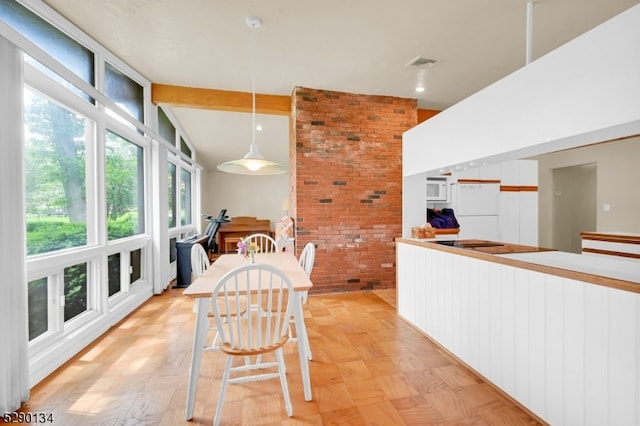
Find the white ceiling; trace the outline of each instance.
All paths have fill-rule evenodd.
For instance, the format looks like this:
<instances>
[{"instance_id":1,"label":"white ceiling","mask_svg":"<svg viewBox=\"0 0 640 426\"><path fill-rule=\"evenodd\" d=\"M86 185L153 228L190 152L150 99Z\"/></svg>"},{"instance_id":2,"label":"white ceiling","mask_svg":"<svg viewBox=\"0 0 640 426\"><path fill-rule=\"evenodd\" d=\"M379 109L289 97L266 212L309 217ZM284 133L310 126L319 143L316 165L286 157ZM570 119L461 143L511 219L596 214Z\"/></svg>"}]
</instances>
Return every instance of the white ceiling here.
<instances>
[{"instance_id":1,"label":"white ceiling","mask_svg":"<svg viewBox=\"0 0 640 426\"><path fill-rule=\"evenodd\" d=\"M251 92L251 30L244 24L247 16L258 16L264 23L255 33L255 84L257 93L290 95L295 86L353 93L386 95L418 99L419 108L445 109L525 65L527 0L181 0L44 0L51 6L153 82L174 85ZM636 4L639 0L536 0L533 4L531 46L534 60ZM219 163L245 155L251 140L251 114L180 108L171 108L198 153L198 163L211 170ZM288 117L259 115L258 120L265 129L258 134L257 143L264 157L288 164ZM406 67L407 63L417 56L435 59L437 64L427 68ZM414 90L420 73L424 73L425 93L417 94Z\"/></svg>"}]
</instances>

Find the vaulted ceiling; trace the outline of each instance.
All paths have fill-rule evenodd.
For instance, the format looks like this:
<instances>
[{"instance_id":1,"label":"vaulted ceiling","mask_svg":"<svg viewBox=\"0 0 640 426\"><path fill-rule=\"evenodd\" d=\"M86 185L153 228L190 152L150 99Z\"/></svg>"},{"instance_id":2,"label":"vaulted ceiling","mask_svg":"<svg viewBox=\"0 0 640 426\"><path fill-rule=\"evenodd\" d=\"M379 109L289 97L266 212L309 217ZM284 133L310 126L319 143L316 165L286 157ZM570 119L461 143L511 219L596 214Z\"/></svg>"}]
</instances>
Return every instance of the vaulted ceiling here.
<instances>
[{"instance_id":1,"label":"vaulted ceiling","mask_svg":"<svg viewBox=\"0 0 640 426\"><path fill-rule=\"evenodd\" d=\"M289 96L295 86L363 94L376 94L418 99L419 108L443 110L526 65L526 46L529 39L533 61L636 4L639 0L534 0L528 16L526 0L182 0L44 0L48 4L154 83L178 86L246 92L251 92L251 29L244 23L247 16L258 16L264 23L255 32L255 85L256 93ZM242 156L248 149L251 138L251 114L172 105L171 110L198 152L198 162L211 171L218 163ZM280 115L259 115L258 120L264 130L258 134L258 146L265 157L287 164L288 146L288 117ZM435 64L419 66L406 65L417 57L435 60ZM424 83L426 91L417 94L414 89L418 82ZM531 37L527 37L527 15L532 24Z\"/></svg>"}]
</instances>

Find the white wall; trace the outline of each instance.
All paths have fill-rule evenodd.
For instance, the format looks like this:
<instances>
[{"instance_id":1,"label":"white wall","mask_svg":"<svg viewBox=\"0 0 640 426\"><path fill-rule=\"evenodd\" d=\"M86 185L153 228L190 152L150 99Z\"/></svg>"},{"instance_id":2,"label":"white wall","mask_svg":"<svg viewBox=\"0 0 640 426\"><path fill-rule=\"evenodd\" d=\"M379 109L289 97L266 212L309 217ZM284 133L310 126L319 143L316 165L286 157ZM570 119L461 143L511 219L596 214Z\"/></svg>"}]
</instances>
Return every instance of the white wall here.
<instances>
[{"instance_id":1,"label":"white wall","mask_svg":"<svg viewBox=\"0 0 640 426\"><path fill-rule=\"evenodd\" d=\"M274 231L274 223L286 214L282 209L282 200L289 197L289 174L270 176L249 176L229 174L217 171L203 172L202 212L216 217L221 209L226 208L228 217L247 216L253 216L259 219L271 219L271 230ZM206 223L202 224L202 230L206 229Z\"/></svg>"},{"instance_id":2,"label":"white wall","mask_svg":"<svg viewBox=\"0 0 640 426\"><path fill-rule=\"evenodd\" d=\"M539 173L539 238L542 246L551 246L551 225L552 221L553 183L552 169L590 163L597 163L597 192L596 196L597 210L597 232L617 232L640 233L640 192L638 188L640 181L640 136L633 138L565 151L537 156ZM610 208L608 212L604 212L604 204L609 204Z\"/></svg>"},{"instance_id":3,"label":"white wall","mask_svg":"<svg viewBox=\"0 0 640 426\"><path fill-rule=\"evenodd\" d=\"M438 174L440 169L446 169L475 160L498 162L530 156L640 133L640 56L637 49L640 44L640 5L637 5L501 80L404 133L403 138L403 177L423 173Z\"/></svg>"}]
</instances>

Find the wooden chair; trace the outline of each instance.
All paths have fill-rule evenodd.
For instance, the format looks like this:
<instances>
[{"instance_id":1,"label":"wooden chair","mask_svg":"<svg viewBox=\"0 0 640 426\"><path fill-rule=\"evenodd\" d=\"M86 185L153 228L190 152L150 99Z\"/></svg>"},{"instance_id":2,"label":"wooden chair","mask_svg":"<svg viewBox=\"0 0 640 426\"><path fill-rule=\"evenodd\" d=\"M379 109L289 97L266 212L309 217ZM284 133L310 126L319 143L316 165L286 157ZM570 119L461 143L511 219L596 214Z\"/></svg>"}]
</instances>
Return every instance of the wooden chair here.
<instances>
[{"instance_id":1,"label":"wooden chair","mask_svg":"<svg viewBox=\"0 0 640 426\"><path fill-rule=\"evenodd\" d=\"M194 244L191 249L191 267L193 273L196 279L210 267L208 256L203 246L199 244ZM209 324L208 331L215 334L210 344L205 346L202 350L207 351L214 351L219 349L217 345L218 339L218 334L213 317L213 312L209 309L208 316L213 324ZM244 305L240 307L244 314L247 305ZM194 306L194 312L197 312L197 302Z\"/></svg>"},{"instance_id":2,"label":"wooden chair","mask_svg":"<svg viewBox=\"0 0 640 426\"><path fill-rule=\"evenodd\" d=\"M243 239L244 244L249 244L254 241L258 246L260 248L260 252L266 253L277 252L277 245L275 240L269 235L261 233L256 233L248 236Z\"/></svg>"},{"instance_id":3,"label":"wooden chair","mask_svg":"<svg viewBox=\"0 0 640 426\"><path fill-rule=\"evenodd\" d=\"M221 387L214 419L214 425L219 425L228 384L240 383L279 378L283 394L287 414L292 417L292 409L286 377L286 369L283 352L283 346L288 340L289 319L292 314L292 301L290 297L293 293L293 287L288 277L279 269L273 266L264 264L248 264L230 271L221 278L212 294L212 309L219 334L219 348L227 357L223 374ZM263 315L258 311L243 312L237 308L248 303L251 297L259 299L259 304L269 307L270 315ZM275 361L262 361L263 355L272 353L275 355ZM235 358L242 358L246 361L240 365L233 366ZM255 362L247 362L251 358L255 358Z\"/></svg>"},{"instance_id":4,"label":"wooden chair","mask_svg":"<svg viewBox=\"0 0 640 426\"><path fill-rule=\"evenodd\" d=\"M195 278L197 278L205 272L210 266L209 258L204 248L201 244L194 244L191 249L191 269ZM210 345L205 346L203 350L208 351L217 350L217 344L218 334L215 326L210 325L208 329L210 332L215 333ZM210 310L207 315L213 320L213 314ZM194 312L197 312L197 301L194 305Z\"/></svg>"},{"instance_id":5,"label":"wooden chair","mask_svg":"<svg viewBox=\"0 0 640 426\"><path fill-rule=\"evenodd\" d=\"M299 261L304 270L306 274L310 277L313 269L315 258L315 243L310 242L305 245L300 255ZM290 324L289 335L291 341L297 341L297 338L291 330L291 326L295 324L294 318L290 317ZM312 354L307 334L306 342L308 357L308 359L312 360ZM305 291L300 294L302 304L306 303L308 297L308 293L309 292Z\"/></svg>"},{"instance_id":6,"label":"wooden chair","mask_svg":"<svg viewBox=\"0 0 640 426\"><path fill-rule=\"evenodd\" d=\"M309 242L304 247L299 258L300 263L308 276L310 276L313 269L315 258L315 243Z\"/></svg>"},{"instance_id":7,"label":"wooden chair","mask_svg":"<svg viewBox=\"0 0 640 426\"><path fill-rule=\"evenodd\" d=\"M260 249L260 252L267 253L273 253L277 252L278 247L276 242L274 238L269 235L262 233L255 233L248 236L243 239L243 243L247 245L251 244L252 242L257 244ZM260 304L254 301L249 305L251 310L256 311L260 311ZM267 308L263 307L262 309L263 311ZM260 356L257 357L260 359Z\"/></svg>"},{"instance_id":8,"label":"wooden chair","mask_svg":"<svg viewBox=\"0 0 640 426\"><path fill-rule=\"evenodd\" d=\"M209 268L210 264L209 258L204 248L201 244L194 244L191 249L191 269L193 274L196 279L205 271Z\"/></svg>"}]
</instances>

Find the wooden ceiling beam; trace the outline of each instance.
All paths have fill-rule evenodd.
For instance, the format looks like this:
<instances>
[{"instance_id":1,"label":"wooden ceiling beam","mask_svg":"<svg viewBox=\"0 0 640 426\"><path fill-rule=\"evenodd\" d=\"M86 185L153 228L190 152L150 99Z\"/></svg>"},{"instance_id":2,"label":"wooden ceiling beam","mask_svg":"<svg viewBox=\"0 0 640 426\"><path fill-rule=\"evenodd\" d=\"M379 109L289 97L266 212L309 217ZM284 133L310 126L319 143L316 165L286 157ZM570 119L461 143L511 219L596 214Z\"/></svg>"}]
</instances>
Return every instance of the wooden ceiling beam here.
<instances>
[{"instance_id":1,"label":"wooden ceiling beam","mask_svg":"<svg viewBox=\"0 0 640 426\"><path fill-rule=\"evenodd\" d=\"M179 107L217 110L239 112L252 112L252 94L248 92L229 91L223 90L187 87L152 83L151 101L156 105L162 104ZM291 109L291 96L260 94L256 94L256 113L276 115L290 115Z\"/></svg>"},{"instance_id":2,"label":"wooden ceiling beam","mask_svg":"<svg viewBox=\"0 0 640 426\"><path fill-rule=\"evenodd\" d=\"M417 112L418 120L418 124L419 124L434 116L440 112L442 112L438 110L428 109L418 109Z\"/></svg>"},{"instance_id":3,"label":"wooden ceiling beam","mask_svg":"<svg viewBox=\"0 0 640 426\"><path fill-rule=\"evenodd\" d=\"M156 105L167 105L179 107L251 113L252 109L251 92L228 91L224 90L189 87L152 83L152 102ZM256 113L276 115L291 115L291 97L283 95L256 94ZM439 110L418 109L418 124L440 112Z\"/></svg>"}]
</instances>

